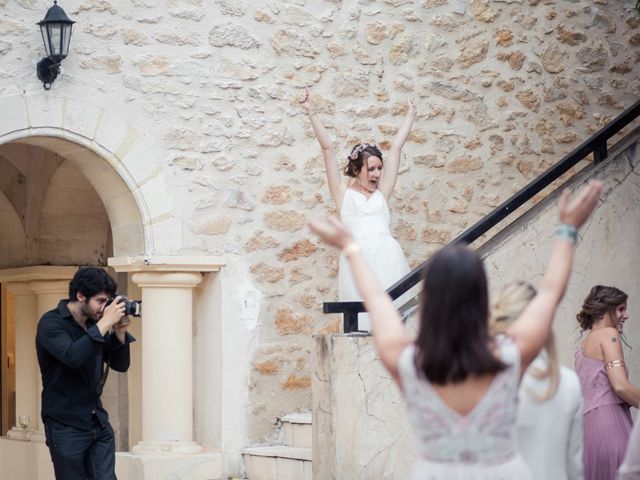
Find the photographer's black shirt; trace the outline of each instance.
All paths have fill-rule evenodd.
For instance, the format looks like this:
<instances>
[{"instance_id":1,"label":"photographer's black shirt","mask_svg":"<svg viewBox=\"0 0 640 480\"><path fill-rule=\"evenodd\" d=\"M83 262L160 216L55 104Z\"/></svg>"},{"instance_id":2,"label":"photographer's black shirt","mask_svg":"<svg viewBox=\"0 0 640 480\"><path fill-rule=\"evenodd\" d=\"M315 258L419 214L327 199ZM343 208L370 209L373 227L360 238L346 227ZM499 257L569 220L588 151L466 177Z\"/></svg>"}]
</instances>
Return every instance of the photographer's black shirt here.
<instances>
[{"instance_id":1,"label":"photographer's black shirt","mask_svg":"<svg viewBox=\"0 0 640 480\"><path fill-rule=\"evenodd\" d=\"M127 331L124 345L115 334L107 333L103 337L94 322L87 321L86 330L75 321L67 306L69 300L61 300L57 308L44 314L38 323L36 339L36 350L43 383L41 412L43 423L50 419L84 430L90 430L94 415L103 427L108 424L108 416L102 405L100 398L103 386L101 380L108 364L114 370L124 373L130 366L130 351L129 344L136 340Z\"/></svg>"}]
</instances>

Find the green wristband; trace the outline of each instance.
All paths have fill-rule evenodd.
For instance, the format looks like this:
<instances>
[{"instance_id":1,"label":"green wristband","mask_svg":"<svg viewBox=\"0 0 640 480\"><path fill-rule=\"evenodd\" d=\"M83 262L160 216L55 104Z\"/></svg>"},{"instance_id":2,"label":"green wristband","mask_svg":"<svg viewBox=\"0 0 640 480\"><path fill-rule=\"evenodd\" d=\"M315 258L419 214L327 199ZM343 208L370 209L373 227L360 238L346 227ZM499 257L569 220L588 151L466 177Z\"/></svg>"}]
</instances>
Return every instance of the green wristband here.
<instances>
[{"instance_id":1,"label":"green wristband","mask_svg":"<svg viewBox=\"0 0 640 480\"><path fill-rule=\"evenodd\" d=\"M574 245L577 243L578 237L577 229L575 226L568 224L560 224L554 229L554 234L557 239L566 240Z\"/></svg>"}]
</instances>

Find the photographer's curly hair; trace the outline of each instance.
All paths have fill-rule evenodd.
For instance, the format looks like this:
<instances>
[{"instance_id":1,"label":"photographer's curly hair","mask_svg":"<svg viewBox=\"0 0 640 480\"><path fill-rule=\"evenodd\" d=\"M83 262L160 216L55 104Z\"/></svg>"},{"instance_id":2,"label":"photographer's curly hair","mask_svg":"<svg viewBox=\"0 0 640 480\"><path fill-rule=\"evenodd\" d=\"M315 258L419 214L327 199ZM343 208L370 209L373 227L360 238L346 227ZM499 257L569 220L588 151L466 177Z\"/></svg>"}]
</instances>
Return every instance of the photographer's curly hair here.
<instances>
[{"instance_id":1,"label":"photographer's curly hair","mask_svg":"<svg viewBox=\"0 0 640 480\"><path fill-rule=\"evenodd\" d=\"M576 317L579 324L583 331L591 329L595 322L608 312L615 318L615 311L617 307L627 301L628 295L624 292L615 287L596 285L590 291L584 301L581 309Z\"/></svg>"},{"instance_id":2,"label":"photographer's curly hair","mask_svg":"<svg viewBox=\"0 0 640 480\"><path fill-rule=\"evenodd\" d=\"M372 156L376 156L383 162L382 152L376 144L364 143L358 143L353 147L352 151L348 157L348 163L344 169L344 175L351 177L356 177L364 165L367 165L367 159Z\"/></svg>"}]
</instances>

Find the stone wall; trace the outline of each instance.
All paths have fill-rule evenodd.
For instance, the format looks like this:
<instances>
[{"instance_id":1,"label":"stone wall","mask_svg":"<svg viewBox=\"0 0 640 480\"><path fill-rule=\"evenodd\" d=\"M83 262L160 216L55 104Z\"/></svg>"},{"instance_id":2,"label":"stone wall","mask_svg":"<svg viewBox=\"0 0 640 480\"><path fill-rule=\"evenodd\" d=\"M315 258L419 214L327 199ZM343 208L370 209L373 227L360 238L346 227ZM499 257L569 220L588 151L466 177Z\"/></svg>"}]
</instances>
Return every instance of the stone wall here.
<instances>
[{"instance_id":1,"label":"stone wall","mask_svg":"<svg viewBox=\"0 0 640 480\"><path fill-rule=\"evenodd\" d=\"M419 113L404 152L398 186L390 203L394 214L392 227L413 266L574 147L638 97L640 21L631 1L443 0L322 1L164 0L63 0L60 4L76 22L70 54L50 92L44 92L33 70L44 49L36 25L51 4L44 0L0 0L3 15L0 21L0 96L22 93L73 98L117 113L155 139L160 152L156 163L170 183L166 196L173 201L172 215L180 226L171 242L163 241L161 254L223 254L246 266L245 276L263 297L255 323L256 346L250 364L248 426L253 440L269 435L276 415L310 407L310 333L337 332L340 319L321 315L321 301L336 299L337 255L308 235L305 220L335 211L326 187L319 149L297 101L305 85L314 89L320 113L343 158L357 139L374 139L386 149L401 120L406 96L416 97Z\"/></svg>"}]
</instances>

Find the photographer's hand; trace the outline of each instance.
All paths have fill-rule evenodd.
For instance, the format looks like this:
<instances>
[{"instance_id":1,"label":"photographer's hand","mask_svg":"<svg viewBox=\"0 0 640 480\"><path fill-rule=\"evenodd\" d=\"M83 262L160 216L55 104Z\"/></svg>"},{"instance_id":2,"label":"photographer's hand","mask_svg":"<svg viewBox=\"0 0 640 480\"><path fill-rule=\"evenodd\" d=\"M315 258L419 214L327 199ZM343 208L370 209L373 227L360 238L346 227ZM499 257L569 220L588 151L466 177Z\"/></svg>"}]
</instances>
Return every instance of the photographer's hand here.
<instances>
[{"instance_id":1,"label":"photographer's hand","mask_svg":"<svg viewBox=\"0 0 640 480\"><path fill-rule=\"evenodd\" d=\"M122 296L117 296L111 304L104 308L102 316L96 325L103 336L108 332L112 330L115 325L124 317L125 307L125 303L121 302Z\"/></svg>"},{"instance_id":2,"label":"photographer's hand","mask_svg":"<svg viewBox=\"0 0 640 480\"><path fill-rule=\"evenodd\" d=\"M126 337L126 333L131 323L130 317L128 315L121 318L120 321L115 324L114 329L116 336L121 343L125 345Z\"/></svg>"}]
</instances>

